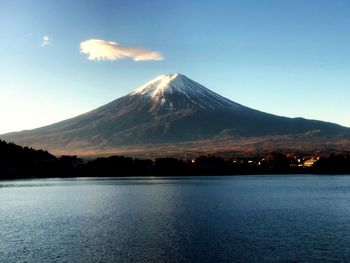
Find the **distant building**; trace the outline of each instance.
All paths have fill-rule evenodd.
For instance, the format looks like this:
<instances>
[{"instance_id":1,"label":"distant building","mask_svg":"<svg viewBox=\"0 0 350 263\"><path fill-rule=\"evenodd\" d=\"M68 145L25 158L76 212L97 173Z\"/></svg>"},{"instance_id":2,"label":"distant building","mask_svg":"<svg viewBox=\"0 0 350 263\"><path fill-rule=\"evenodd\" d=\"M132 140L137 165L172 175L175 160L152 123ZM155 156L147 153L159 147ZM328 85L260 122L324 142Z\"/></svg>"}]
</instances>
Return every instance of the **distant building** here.
<instances>
[{"instance_id":1,"label":"distant building","mask_svg":"<svg viewBox=\"0 0 350 263\"><path fill-rule=\"evenodd\" d=\"M319 159L319 157L313 157L309 159L308 158L305 162L304 160L303 166L306 167L312 167Z\"/></svg>"}]
</instances>

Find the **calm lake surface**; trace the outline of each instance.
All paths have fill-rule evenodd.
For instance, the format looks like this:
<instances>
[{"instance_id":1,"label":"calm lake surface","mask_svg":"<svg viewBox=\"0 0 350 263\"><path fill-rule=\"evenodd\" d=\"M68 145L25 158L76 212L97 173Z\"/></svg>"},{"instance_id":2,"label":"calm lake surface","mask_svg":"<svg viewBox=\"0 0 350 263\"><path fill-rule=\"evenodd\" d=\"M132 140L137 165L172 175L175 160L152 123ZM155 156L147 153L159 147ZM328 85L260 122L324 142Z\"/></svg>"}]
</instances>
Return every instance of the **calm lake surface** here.
<instances>
[{"instance_id":1,"label":"calm lake surface","mask_svg":"<svg viewBox=\"0 0 350 263\"><path fill-rule=\"evenodd\" d=\"M275 176L249 176L188 178L178 177L171 178L77 179L63 179L0 181L0 262L262 262L337 262L350 260L350 176L331 176L301 175Z\"/></svg>"}]
</instances>

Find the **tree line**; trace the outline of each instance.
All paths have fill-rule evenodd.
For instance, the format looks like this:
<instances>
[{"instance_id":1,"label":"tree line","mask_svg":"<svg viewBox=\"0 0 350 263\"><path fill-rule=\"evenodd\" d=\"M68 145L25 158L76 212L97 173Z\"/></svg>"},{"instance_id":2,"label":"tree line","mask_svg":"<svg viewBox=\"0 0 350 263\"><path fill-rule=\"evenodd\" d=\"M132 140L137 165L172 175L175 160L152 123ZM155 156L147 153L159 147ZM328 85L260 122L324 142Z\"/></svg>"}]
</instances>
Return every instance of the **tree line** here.
<instances>
[{"instance_id":1,"label":"tree line","mask_svg":"<svg viewBox=\"0 0 350 263\"><path fill-rule=\"evenodd\" d=\"M305 167L296 156L279 153L271 153L266 156L250 158L243 157L226 159L216 156L201 156L194 158L180 159L170 158L158 158L154 160L133 158L121 156L100 157L93 160L87 160L81 159L75 156L65 156L57 157L44 150L36 150L31 148L19 146L13 143L9 143L0 140L0 179L27 178L66 177L107 177L130 176L190 176L213 175L235 175L258 174L308 174L312 173L319 174L350 174L350 156L348 153L342 154L331 154L326 157L321 157L310 167Z\"/></svg>"}]
</instances>

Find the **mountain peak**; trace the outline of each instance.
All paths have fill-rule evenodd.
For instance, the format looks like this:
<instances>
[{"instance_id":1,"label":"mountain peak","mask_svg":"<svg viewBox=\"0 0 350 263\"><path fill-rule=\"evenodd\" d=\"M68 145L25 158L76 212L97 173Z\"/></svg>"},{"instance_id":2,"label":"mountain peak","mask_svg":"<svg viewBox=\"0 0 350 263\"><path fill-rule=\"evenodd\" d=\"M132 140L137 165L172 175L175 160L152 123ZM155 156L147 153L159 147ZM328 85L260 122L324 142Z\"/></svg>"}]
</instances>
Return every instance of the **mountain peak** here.
<instances>
[{"instance_id":1,"label":"mountain peak","mask_svg":"<svg viewBox=\"0 0 350 263\"><path fill-rule=\"evenodd\" d=\"M169 93L178 92L186 94L193 85L188 85L188 82L194 82L182 74L177 73L175 74L171 74L161 75L155 78L139 88L133 91L130 95L134 95L139 94L149 96L153 98L153 99L157 98L161 96L165 93Z\"/></svg>"},{"instance_id":2,"label":"mountain peak","mask_svg":"<svg viewBox=\"0 0 350 263\"><path fill-rule=\"evenodd\" d=\"M157 105L163 109L167 108L172 111L177 108L192 108L211 109L236 108L242 106L229 100L210 90L198 83L181 74L177 73L175 74L169 74L158 76L144 85L130 93L129 96L141 96L150 98Z\"/></svg>"}]
</instances>

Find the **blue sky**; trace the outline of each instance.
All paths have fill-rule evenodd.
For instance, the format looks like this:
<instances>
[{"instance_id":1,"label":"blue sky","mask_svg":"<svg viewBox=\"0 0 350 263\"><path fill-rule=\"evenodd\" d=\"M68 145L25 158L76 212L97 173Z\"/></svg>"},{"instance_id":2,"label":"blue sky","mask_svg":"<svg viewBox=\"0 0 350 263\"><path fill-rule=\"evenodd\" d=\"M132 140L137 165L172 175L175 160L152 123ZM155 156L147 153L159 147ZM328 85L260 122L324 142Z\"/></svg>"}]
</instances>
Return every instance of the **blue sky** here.
<instances>
[{"instance_id":1,"label":"blue sky","mask_svg":"<svg viewBox=\"0 0 350 263\"><path fill-rule=\"evenodd\" d=\"M1 0L0 5L0 121L0 133L33 128L53 123L93 109L128 93L158 75L179 72L232 100L247 106L274 114L292 117L302 116L306 118L326 120L350 127L350 28L350 0L306 0L178 1L100 1ZM118 47L126 49L131 47L157 53L159 60L134 61L132 56L114 60L88 60L88 54L80 53L80 44L91 39L96 39L118 43Z\"/></svg>"}]
</instances>

